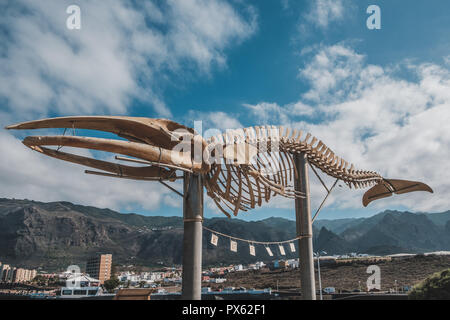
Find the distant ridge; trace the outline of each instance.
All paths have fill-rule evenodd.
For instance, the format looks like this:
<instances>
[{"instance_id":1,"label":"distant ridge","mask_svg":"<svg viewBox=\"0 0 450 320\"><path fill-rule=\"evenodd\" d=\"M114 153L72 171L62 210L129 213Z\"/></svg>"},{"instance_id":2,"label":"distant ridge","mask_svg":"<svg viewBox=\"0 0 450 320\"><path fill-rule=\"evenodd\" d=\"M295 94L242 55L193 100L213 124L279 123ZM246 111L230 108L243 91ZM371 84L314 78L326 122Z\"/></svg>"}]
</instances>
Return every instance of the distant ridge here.
<instances>
[{"instance_id":1,"label":"distant ridge","mask_svg":"<svg viewBox=\"0 0 450 320\"><path fill-rule=\"evenodd\" d=\"M69 202L56 202L46 203L28 200L0 199L0 261L5 261L18 266L41 267L47 269L61 268L73 264L83 264L88 255L99 252L113 252L115 263L142 264L150 266L180 264L182 260L182 248L183 222L181 217L144 216L137 214L124 214L111 210L73 204ZM352 252L365 253L388 254L402 252L421 252L441 250L450 250L450 212L429 214L392 211L385 211L369 218L326 220L318 220L313 224L314 240L314 250L323 250L331 254L339 254ZM295 221L273 217L263 220L249 222L237 219L219 218L205 219L204 225L216 231L246 239L261 241L280 241L294 238L296 234ZM205 265L212 265L236 263L248 263L260 260L266 261L279 258L297 258L297 253L292 253L286 248L287 256L281 256L277 247L273 247L274 257L270 258L262 246L256 247L256 258L249 254L248 244L238 242L238 253L230 252L228 239L219 236L218 248L210 244L210 232L205 231L203 238L203 261Z\"/></svg>"}]
</instances>

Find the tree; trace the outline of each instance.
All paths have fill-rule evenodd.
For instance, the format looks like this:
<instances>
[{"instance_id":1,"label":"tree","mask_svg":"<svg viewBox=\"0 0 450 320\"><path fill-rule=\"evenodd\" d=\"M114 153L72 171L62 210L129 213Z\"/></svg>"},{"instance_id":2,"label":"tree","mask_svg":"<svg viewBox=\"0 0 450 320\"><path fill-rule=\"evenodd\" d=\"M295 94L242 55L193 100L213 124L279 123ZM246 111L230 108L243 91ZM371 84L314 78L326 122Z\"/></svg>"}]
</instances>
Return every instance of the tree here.
<instances>
[{"instance_id":1,"label":"tree","mask_svg":"<svg viewBox=\"0 0 450 320\"><path fill-rule=\"evenodd\" d=\"M45 277L41 275L37 275L32 281L32 283L35 283L40 286L46 286L48 282L48 279Z\"/></svg>"},{"instance_id":2,"label":"tree","mask_svg":"<svg viewBox=\"0 0 450 320\"><path fill-rule=\"evenodd\" d=\"M103 285L105 289L109 292L113 291L113 290L119 286L120 282L118 278L116 277L114 277L110 279L105 281Z\"/></svg>"},{"instance_id":3,"label":"tree","mask_svg":"<svg viewBox=\"0 0 450 320\"><path fill-rule=\"evenodd\" d=\"M432 275L418 284L414 286L409 295L409 299L422 300L446 300L450 299L450 268Z\"/></svg>"}]
</instances>

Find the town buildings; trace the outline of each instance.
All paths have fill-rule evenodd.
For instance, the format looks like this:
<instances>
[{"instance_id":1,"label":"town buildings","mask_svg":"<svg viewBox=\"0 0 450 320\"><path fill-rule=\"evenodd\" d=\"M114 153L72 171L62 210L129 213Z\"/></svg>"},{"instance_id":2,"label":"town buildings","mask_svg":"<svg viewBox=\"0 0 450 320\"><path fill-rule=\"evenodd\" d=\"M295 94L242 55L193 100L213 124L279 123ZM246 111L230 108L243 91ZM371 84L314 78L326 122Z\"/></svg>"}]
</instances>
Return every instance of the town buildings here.
<instances>
[{"instance_id":1,"label":"town buildings","mask_svg":"<svg viewBox=\"0 0 450 320\"><path fill-rule=\"evenodd\" d=\"M7 264L2 264L0 261L0 282L17 283L29 282L35 278L37 274L37 270L32 270L21 268L19 268L13 267Z\"/></svg>"},{"instance_id":2,"label":"town buildings","mask_svg":"<svg viewBox=\"0 0 450 320\"><path fill-rule=\"evenodd\" d=\"M10 266L6 264L1 264L0 262L0 281L1 281L5 282L7 277L8 277L8 273L10 272Z\"/></svg>"},{"instance_id":3,"label":"town buildings","mask_svg":"<svg viewBox=\"0 0 450 320\"><path fill-rule=\"evenodd\" d=\"M111 275L112 265L112 254L99 254L101 255L94 256L89 259L86 264L86 272L89 276L99 280L102 285L105 281L110 279Z\"/></svg>"},{"instance_id":4,"label":"town buildings","mask_svg":"<svg viewBox=\"0 0 450 320\"><path fill-rule=\"evenodd\" d=\"M13 282L16 283L21 283L28 282L32 280L36 277L37 273L37 271L35 270L31 270L20 268L16 268L13 274Z\"/></svg>"}]
</instances>

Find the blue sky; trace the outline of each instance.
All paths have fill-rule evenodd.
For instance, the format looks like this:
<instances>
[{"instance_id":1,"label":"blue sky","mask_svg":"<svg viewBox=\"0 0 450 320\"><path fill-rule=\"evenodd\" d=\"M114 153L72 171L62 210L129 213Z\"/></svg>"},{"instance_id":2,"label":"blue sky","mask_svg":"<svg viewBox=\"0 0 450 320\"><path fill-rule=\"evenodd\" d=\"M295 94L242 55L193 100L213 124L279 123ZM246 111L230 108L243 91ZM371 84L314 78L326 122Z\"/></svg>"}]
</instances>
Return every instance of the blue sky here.
<instances>
[{"instance_id":1,"label":"blue sky","mask_svg":"<svg viewBox=\"0 0 450 320\"><path fill-rule=\"evenodd\" d=\"M243 103L255 104L264 101L272 101L282 105L298 100L303 92L308 91L308 84L298 78L298 70L306 62L300 54L303 48L318 45L330 45L342 42L350 42L357 52L366 54L367 63L385 66L400 63L406 59L442 63L442 58L450 53L448 15L450 4L444 1L437 1L431 6L425 1L417 1L413 4L403 1L376 1L382 10L382 29L374 31L366 28L366 9L374 1L346 1L352 6L346 16L325 30L312 25L303 37L297 27L302 20L301 13L309 10L310 1L289 1L289 8L284 10L280 2L274 1L258 1L253 3L258 9L258 29L255 35L240 45L229 50L227 56L227 69L223 71L215 71L213 77L191 82L181 89L177 87L168 88L166 97L173 110L197 109L222 111L226 109L237 113L241 112ZM254 121L244 117L242 121L247 125L253 125Z\"/></svg>"},{"instance_id":2,"label":"blue sky","mask_svg":"<svg viewBox=\"0 0 450 320\"><path fill-rule=\"evenodd\" d=\"M75 2L81 9L82 30L69 30L64 26L68 15L65 10L73 2L45 0L39 2L20 0L0 3L0 125L51 116L103 114L170 118L191 127L194 121L202 120L205 128L228 128L266 124L283 125L308 130L345 158L363 169L379 171L385 177L425 181L433 187L435 194L414 194L390 198L365 208L361 204L362 192L339 188L321 214L321 218L369 216L385 209L438 212L449 210L450 168L448 163L450 139L450 27L448 23L450 3L444 0L424 1L280 0L248 1L226 0L145 1ZM60 200L152 215L181 215L181 200L159 185L84 176L80 167L47 159L26 150L18 139L27 133L1 132L0 145L11 153L0 161L0 196L50 201ZM294 219L293 202L280 198L261 208L237 216L248 221L277 216ZM377 4L381 10L381 30L369 30L366 25L368 5ZM312 178L313 208L317 206L324 195L317 181ZM222 216L208 200L205 217Z\"/></svg>"}]
</instances>

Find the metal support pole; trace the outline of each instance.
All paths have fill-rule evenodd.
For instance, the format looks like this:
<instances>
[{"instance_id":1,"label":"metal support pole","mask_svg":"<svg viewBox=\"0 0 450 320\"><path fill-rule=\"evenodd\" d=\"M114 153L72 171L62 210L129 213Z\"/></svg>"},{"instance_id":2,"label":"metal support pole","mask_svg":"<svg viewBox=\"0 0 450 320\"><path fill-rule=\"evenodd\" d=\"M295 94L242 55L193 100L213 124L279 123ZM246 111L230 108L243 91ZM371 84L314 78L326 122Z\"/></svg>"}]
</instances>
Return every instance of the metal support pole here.
<instances>
[{"instance_id":1,"label":"metal support pole","mask_svg":"<svg viewBox=\"0 0 450 320\"><path fill-rule=\"evenodd\" d=\"M322 291L321 279L320 268L320 253L318 253L317 256L318 275L319 288L320 296L320 300L323 300Z\"/></svg>"},{"instance_id":2,"label":"metal support pole","mask_svg":"<svg viewBox=\"0 0 450 320\"><path fill-rule=\"evenodd\" d=\"M203 210L203 187L201 175L188 173L184 173L184 187L183 210L184 225L183 246L182 292L182 300L201 300L201 286L202 264L202 232Z\"/></svg>"},{"instance_id":3,"label":"metal support pole","mask_svg":"<svg viewBox=\"0 0 450 320\"><path fill-rule=\"evenodd\" d=\"M295 190L305 193L305 198L297 198L295 201L297 236L303 236L299 240L299 261L302 295L302 299L307 300L316 300L315 284L314 267L312 237L312 225L310 203L309 176L308 175L308 161L305 153L294 154L294 161L297 173L295 180Z\"/></svg>"}]
</instances>

